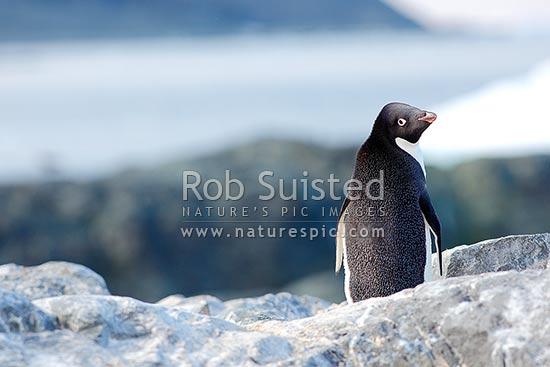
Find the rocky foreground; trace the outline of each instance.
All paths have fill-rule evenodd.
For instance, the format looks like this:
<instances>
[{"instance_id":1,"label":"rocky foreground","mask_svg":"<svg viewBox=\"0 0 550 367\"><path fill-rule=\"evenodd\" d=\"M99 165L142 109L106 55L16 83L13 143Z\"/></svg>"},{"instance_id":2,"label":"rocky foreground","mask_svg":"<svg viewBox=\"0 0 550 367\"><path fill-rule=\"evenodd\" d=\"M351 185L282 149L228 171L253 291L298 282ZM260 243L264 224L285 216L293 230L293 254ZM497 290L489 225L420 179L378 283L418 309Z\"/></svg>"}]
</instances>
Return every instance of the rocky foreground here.
<instances>
[{"instance_id":1,"label":"rocky foreground","mask_svg":"<svg viewBox=\"0 0 550 367\"><path fill-rule=\"evenodd\" d=\"M383 298L371 299L351 305L334 305L320 299L286 293L224 302L212 296L185 297L177 295L168 297L155 304L144 303L135 299L110 295L103 278L81 265L60 262L48 263L35 267L22 267L11 264L0 266L0 367L33 366L47 367L82 366L362 366L550 366L550 238L550 234L507 237L444 251L444 278Z\"/></svg>"}]
</instances>

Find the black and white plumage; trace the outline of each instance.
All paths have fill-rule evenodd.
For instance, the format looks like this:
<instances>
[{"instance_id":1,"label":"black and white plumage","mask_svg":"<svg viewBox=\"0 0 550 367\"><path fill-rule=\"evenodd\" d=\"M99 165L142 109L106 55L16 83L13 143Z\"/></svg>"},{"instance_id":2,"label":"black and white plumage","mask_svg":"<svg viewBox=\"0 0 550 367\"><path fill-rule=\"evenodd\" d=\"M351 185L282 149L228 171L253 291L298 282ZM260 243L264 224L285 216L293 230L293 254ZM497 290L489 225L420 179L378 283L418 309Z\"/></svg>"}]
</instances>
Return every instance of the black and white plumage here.
<instances>
[{"instance_id":1,"label":"black and white plumage","mask_svg":"<svg viewBox=\"0 0 550 367\"><path fill-rule=\"evenodd\" d=\"M345 270L345 294L349 303L373 297L387 296L407 288L411 288L431 279L431 260L432 246L430 232L434 235L439 258L439 267L441 273L441 230L439 221L427 190L424 164L419 146L419 140L422 134L436 118L434 114L403 103L391 103L383 107L375 122L371 134L358 151L353 178L362 184L363 191L350 191L342 206L338 223L336 262L336 273L343 262ZM368 191L371 195L367 195L366 184L382 177L383 184L373 184ZM366 237L359 234L362 227L367 231ZM381 227L384 235L379 236Z\"/></svg>"}]
</instances>

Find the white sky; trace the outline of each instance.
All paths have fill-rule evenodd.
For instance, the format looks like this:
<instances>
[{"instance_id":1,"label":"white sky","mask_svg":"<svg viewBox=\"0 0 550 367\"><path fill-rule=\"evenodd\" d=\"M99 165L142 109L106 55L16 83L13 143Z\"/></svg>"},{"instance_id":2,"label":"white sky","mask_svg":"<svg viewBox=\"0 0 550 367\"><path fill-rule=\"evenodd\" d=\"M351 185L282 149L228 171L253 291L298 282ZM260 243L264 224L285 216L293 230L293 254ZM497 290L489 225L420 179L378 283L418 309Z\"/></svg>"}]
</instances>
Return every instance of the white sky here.
<instances>
[{"instance_id":1,"label":"white sky","mask_svg":"<svg viewBox=\"0 0 550 367\"><path fill-rule=\"evenodd\" d=\"M525 32L545 30L550 32L550 0L463 0L459 1L453 0L386 0L386 2L407 14L423 24L440 29L454 30L458 29L470 31L484 31Z\"/></svg>"}]
</instances>

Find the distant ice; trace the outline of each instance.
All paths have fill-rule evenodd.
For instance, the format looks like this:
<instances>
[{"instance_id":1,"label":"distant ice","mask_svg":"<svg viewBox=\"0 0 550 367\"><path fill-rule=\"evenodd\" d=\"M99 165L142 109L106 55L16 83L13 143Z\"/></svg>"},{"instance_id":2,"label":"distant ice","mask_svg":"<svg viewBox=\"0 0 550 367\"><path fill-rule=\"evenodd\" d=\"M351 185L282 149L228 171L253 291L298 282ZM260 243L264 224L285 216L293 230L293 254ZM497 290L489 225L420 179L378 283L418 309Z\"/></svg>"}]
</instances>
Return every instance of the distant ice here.
<instances>
[{"instance_id":1,"label":"distant ice","mask_svg":"<svg viewBox=\"0 0 550 367\"><path fill-rule=\"evenodd\" d=\"M449 101L433 108L438 113L438 119L422 137L422 145L427 161L445 163L460 159L482 156L509 156L534 153L550 153L550 58L536 67L526 75L491 83L477 91Z\"/></svg>"}]
</instances>

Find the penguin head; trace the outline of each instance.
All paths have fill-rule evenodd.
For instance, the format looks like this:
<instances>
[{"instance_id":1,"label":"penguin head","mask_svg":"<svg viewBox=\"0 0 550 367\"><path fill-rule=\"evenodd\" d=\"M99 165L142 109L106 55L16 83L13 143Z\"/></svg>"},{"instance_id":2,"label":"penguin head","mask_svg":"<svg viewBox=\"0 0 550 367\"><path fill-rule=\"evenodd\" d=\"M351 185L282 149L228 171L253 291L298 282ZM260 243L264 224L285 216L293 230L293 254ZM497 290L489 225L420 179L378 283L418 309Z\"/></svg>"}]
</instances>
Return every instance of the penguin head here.
<instances>
[{"instance_id":1,"label":"penguin head","mask_svg":"<svg viewBox=\"0 0 550 367\"><path fill-rule=\"evenodd\" d=\"M396 138L402 138L413 144L418 142L423 132L435 121L437 117L435 113L426 111L407 104L394 102L385 105L376 119L373 130L382 130L384 135L388 136L392 141Z\"/></svg>"}]
</instances>

